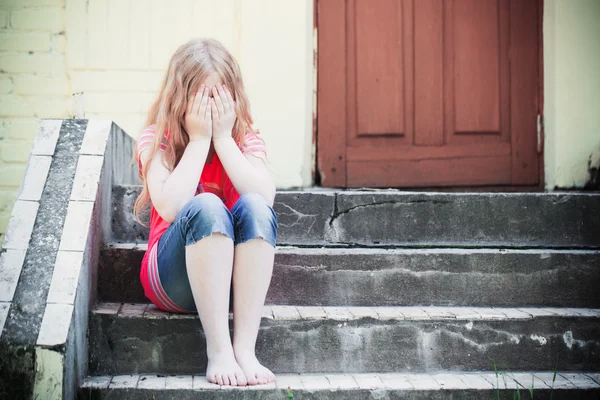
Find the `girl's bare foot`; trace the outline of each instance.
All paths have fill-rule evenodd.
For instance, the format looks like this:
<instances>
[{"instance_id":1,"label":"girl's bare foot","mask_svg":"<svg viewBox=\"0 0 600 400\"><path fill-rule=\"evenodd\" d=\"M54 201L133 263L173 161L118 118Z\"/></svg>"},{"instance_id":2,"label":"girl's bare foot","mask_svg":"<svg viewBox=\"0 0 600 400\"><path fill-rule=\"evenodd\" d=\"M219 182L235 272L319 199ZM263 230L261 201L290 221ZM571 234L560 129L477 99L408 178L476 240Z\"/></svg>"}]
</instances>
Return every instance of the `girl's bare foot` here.
<instances>
[{"instance_id":1,"label":"girl's bare foot","mask_svg":"<svg viewBox=\"0 0 600 400\"><path fill-rule=\"evenodd\" d=\"M208 358L208 362L206 374L207 379L209 382L221 385L242 386L247 386L247 379L242 369L234 357L233 353L228 354L217 354Z\"/></svg>"},{"instance_id":2,"label":"girl's bare foot","mask_svg":"<svg viewBox=\"0 0 600 400\"><path fill-rule=\"evenodd\" d=\"M270 383L275 381L275 376L269 369L260 364L253 351L235 351L235 357L239 365L242 369L246 377L248 385L253 385Z\"/></svg>"}]
</instances>

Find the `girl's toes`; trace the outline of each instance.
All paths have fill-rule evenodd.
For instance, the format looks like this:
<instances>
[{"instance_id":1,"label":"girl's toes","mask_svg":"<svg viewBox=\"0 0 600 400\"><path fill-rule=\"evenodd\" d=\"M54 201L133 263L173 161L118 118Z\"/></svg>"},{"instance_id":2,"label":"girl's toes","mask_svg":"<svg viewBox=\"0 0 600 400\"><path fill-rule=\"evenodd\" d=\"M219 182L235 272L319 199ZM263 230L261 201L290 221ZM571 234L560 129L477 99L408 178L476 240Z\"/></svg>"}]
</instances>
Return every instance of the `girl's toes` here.
<instances>
[{"instance_id":1,"label":"girl's toes","mask_svg":"<svg viewBox=\"0 0 600 400\"><path fill-rule=\"evenodd\" d=\"M249 376L247 376L247 381L248 385L257 385L259 382L256 376L256 374L252 374Z\"/></svg>"},{"instance_id":2,"label":"girl's toes","mask_svg":"<svg viewBox=\"0 0 600 400\"><path fill-rule=\"evenodd\" d=\"M224 384L224 381L223 376L219 374L218 376L217 374L217 383L221 386L225 385Z\"/></svg>"},{"instance_id":3,"label":"girl's toes","mask_svg":"<svg viewBox=\"0 0 600 400\"><path fill-rule=\"evenodd\" d=\"M260 384L266 384L267 382L267 378L265 374L263 373L259 373L258 375L257 373L258 379Z\"/></svg>"},{"instance_id":4,"label":"girl's toes","mask_svg":"<svg viewBox=\"0 0 600 400\"><path fill-rule=\"evenodd\" d=\"M237 381L238 386L246 386L247 384L247 380L245 374L244 374L241 372L237 372L235 376Z\"/></svg>"},{"instance_id":5,"label":"girl's toes","mask_svg":"<svg viewBox=\"0 0 600 400\"><path fill-rule=\"evenodd\" d=\"M234 374L233 373L229 375L228 376L228 380L230 385L233 386L237 386L238 384L237 380Z\"/></svg>"},{"instance_id":6,"label":"girl's toes","mask_svg":"<svg viewBox=\"0 0 600 400\"><path fill-rule=\"evenodd\" d=\"M211 376L207 376L207 379L210 383L217 384L217 380L215 375L209 375Z\"/></svg>"}]
</instances>

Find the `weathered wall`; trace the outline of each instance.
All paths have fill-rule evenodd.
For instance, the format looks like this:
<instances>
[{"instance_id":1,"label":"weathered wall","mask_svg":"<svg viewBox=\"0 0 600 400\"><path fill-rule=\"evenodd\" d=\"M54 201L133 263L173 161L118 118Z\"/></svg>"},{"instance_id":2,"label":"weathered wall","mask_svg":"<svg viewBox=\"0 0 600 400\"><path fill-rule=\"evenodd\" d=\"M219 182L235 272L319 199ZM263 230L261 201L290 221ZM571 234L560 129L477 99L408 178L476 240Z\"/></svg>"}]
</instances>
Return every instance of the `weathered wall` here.
<instances>
[{"instance_id":1,"label":"weathered wall","mask_svg":"<svg viewBox=\"0 0 600 400\"><path fill-rule=\"evenodd\" d=\"M600 167L600 0L544 0L544 38L545 144L545 183L547 189L582 187L590 180L589 169Z\"/></svg>"},{"instance_id":2,"label":"weathered wall","mask_svg":"<svg viewBox=\"0 0 600 400\"><path fill-rule=\"evenodd\" d=\"M40 118L62 118L68 116L68 96L70 92L67 69L65 63L66 42L65 29L64 0L1 0L0 5L0 234L5 232L18 188L24 173L29 154Z\"/></svg>"},{"instance_id":3,"label":"weathered wall","mask_svg":"<svg viewBox=\"0 0 600 400\"><path fill-rule=\"evenodd\" d=\"M241 65L256 124L263 134L270 150L270 167L279 187L307 186L311 184L313 61L313 0L286 2L272 0L1 0L0 5L0 234L5 231L16 192L22 177L39 118L62 118L74 115L89 118L112 119L131 135L136 136L144 123L146 111L159 85L170 57L176 47L193 37L215 37L229 48Z\"/></svg>"},{"instance_id":4,"label":"weathered wall","mask_svg":"<svg viewBox=\"0 0 600 400\"><path fill-rule=\"evenodd\" d=\"M285 2L276 0L90 0L86 2L78 0L66 0L67 63L71 79L71 89L73 93L83 92L83 106L86 118L112 119L128 133L137 136L145 120L145 114L156 93L171 55L178 46L193 37L213 37L223 42L240 63L256 126L260 129L267 143L271 167L279 187L310 185L310 169L312 130L312 0Z\"/></svg>"}]
</instances>

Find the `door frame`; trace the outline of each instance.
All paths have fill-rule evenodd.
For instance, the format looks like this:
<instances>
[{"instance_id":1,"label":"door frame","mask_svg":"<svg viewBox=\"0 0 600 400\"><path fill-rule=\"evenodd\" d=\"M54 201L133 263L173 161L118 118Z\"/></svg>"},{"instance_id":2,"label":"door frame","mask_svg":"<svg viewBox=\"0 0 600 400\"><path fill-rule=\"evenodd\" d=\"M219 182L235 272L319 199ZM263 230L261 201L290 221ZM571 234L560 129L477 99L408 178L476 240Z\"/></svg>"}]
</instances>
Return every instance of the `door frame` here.
<instances>
[{"instance_id":1,"label":"door frame","mask_svg":"<svg viewBox=\"0 0 600 400\"><path fill-rule=\"evenodd\" d=\"M315 186L323 186L323 167L327 165L336 172L343 171L332 179L328 179L328 187L346 188L345 143L341 146L330 146L334 147L343 147L344 151L330 154L326 151L321 152L320 147L331 140L320 135L319 128L319 113L321 106L322 93L320 91L322 84L319 79L320 74L319 65L319 44L321 40L319 29L319 4L325 2L338 2L342 7L347 0L313 0L313 97L314 101L312 117L312 142L315 150L312 167L312 178ZM544 148L545 133L544 124L544 77L543 26L544 0L529 0L538 2L537 28L538 36L538 73L537 92L538 136L538 185L488 185L463 187L459 186L449 187L402 187L403 190L430 191L444 191L448 192L463 191L504 191L515 192L544 191L545 187ZM337 82L333 76L333 80L328 80L327 85L335 85ZM345 56L345 49L337 49L342 51L342 55ZM329 164L324 158L330 158ZM342 121L344 126L347 121ZM345 80L345 76L340 79Z\"/></svg>"}]
</instances>

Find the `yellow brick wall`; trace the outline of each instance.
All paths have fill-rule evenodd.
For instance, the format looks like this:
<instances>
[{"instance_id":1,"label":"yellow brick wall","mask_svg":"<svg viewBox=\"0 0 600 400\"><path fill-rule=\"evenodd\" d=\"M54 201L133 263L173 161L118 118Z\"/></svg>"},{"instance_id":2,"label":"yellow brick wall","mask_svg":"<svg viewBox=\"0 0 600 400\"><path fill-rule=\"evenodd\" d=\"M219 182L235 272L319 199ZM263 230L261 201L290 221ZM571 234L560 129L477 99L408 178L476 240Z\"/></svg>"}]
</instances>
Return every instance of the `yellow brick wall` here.
<instances>
[{"instance_id":1,"label":"yellow brick wall","mask_svg":"<svg viewBox=\"0 0 600 400\"><path fill-rule=\"evenodd\" d=\"M70 91L66 66L65 48L65 0L0 0L0 234L5 231L16 194L23 175L38 122L40 118L61 118L69 116L68 101Z\"/></svg>"},{"instance_id":2,"label":"yellow brick wall","mask_svg":"<svg viewBox=\"0 0 600 400\"><path fill-rule=\"evenodd\" d=\"M279 187L311 185L313 85L313 0L282 1L278 0L0 0L0 233L4 232L39 118L62 118L83 112L85 118L112 119L134 137L142 127L148 107L156 94L170 57L178 46L193 37L213 37L223 42L240 63L256 124L265 137L269 151L270 167Z\"/></svg>"}]
</instances>

